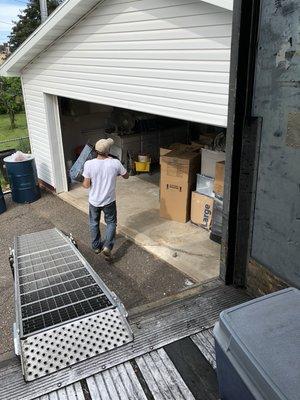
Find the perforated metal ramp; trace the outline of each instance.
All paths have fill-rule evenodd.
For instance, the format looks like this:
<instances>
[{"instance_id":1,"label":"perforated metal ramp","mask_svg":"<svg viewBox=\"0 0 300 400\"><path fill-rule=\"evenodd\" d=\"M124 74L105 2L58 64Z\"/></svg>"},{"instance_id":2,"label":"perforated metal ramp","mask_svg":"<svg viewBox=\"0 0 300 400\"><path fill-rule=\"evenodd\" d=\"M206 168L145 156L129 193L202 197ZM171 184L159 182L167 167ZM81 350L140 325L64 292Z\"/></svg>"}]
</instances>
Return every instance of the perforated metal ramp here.
<instances>
[{"instance_id":1,"label":"perforated metal ramp","mask_svg":"<svg viewBox=\"0 0 300 400\"><path fill-rule=\"evenodd\" d=\"M25 380L30 381L67 367L86 359L111 350L133 340L132 333L126 319L127 313L115 294L109 290L76 248L69 238L57 229L52 229L44 231L20 236L15 238L13 253L15 278L15 298L16 308L15 341L16 353L20 355Z\"/></svg>"}]
</instances>

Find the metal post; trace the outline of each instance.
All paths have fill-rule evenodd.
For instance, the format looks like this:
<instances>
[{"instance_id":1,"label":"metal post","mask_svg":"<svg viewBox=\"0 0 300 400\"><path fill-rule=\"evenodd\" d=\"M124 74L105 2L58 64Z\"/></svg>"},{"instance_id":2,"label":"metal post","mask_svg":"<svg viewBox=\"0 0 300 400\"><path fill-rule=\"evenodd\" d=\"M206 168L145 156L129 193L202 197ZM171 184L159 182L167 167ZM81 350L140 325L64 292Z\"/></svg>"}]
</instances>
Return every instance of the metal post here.
<instances>
[{"instance_id":1,"label":"metal post","mask_svg":"<svg viewBox=\"0 0 300 400\"><path fill-rule=\"evenodd\" d=\"M47 0L39 0L40 4L41 19L41 23L42 23L47 19L48 15L47 4Z\"/></svg>"}]
</instances>

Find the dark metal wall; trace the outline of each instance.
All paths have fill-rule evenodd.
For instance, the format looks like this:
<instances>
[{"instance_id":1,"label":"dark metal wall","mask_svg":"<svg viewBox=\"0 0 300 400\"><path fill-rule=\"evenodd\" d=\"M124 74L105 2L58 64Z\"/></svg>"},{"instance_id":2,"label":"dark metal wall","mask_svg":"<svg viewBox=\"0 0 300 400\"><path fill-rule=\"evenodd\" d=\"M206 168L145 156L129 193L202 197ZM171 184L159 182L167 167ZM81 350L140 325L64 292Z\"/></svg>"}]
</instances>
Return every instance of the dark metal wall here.
<instances>
[{"instance_id":1,"label":"dark metal wall","mask_svg":"<svg viewBox=\"0 0 300 400\"><path fill-rule=\"evenodd\" d=\"M292 285L300 287L300 0L261 0L261 5L257 52L252 116L261 117L261 134L256 195L254 211L252 244L249 256L265 267L271 272Z\"/></svg>"},{"instance_id":2,"label":"dark metal wall","mask_svg":"<svg viewBox=\"0 0 300 400\"><path fill-rule=\"evenodd\" d=\"M228 284L232 283L238 286L245 286L246 268L248 263L251 240L251 227L253 212L253 202L255 195L256 183L257 157L259 150L260 118L251 118L252 99L256 52L257 48L257 31L259 11L259 0L235 0L233 14L230 79L229 92L228 123L226 141L225 181L223 216L223 229L221 254L220 277Z\"/></svg>"}]
</instances>

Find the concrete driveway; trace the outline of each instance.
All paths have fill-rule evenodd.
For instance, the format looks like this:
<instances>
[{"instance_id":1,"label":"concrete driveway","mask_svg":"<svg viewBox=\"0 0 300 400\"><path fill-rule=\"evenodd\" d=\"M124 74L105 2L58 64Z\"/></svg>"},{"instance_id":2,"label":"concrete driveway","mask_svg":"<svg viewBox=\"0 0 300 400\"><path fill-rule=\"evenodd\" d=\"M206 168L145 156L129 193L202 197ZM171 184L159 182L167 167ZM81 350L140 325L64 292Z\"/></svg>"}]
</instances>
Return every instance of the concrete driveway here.
<instances>
[{"instance_id":1,"label":"concrete driveway","mask_svg":"<svg viewBox=\"0 0 300 400\"><path fill-rule=\"evenodd\" d=\"M159 172L151 175L146 174L132 177L128 180L118 179L117 184L118 224L118 231L149 252L173 266L199 283L219 276L220 254L220 245L210 240L208 231L191 223L181 223L161 218L159 211ZM88 190L84 189L81 184L75 184L69 192L62 193L58 195L67 202L82 211L88 213Z\"/></svg>"}]
</instances>

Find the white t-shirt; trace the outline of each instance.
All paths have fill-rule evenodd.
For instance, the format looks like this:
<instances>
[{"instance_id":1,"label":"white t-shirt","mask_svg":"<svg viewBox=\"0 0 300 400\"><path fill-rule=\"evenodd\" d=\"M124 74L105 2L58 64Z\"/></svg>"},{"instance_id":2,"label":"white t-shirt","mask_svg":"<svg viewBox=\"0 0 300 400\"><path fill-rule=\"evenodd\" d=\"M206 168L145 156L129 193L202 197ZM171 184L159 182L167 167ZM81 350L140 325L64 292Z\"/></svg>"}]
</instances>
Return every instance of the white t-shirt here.
<instances>
[{"instance_id":1,"label":"white t-shirt","mask_svg":"<svg viewBox=\"0 0 300 400\"><path fill-rule=\"evenodd\" d=\"M83 177L91 179L91 184L89 192L89 203L96 207L101 207L107 205L116 200L116 195L115 191L116 185L116 180L117 176L121 175L125 175L127 171L123 166L119 160L110 158L102 159L96 159L98 158L86 161L84 165Z\"/></svg>"}]
</instances>

